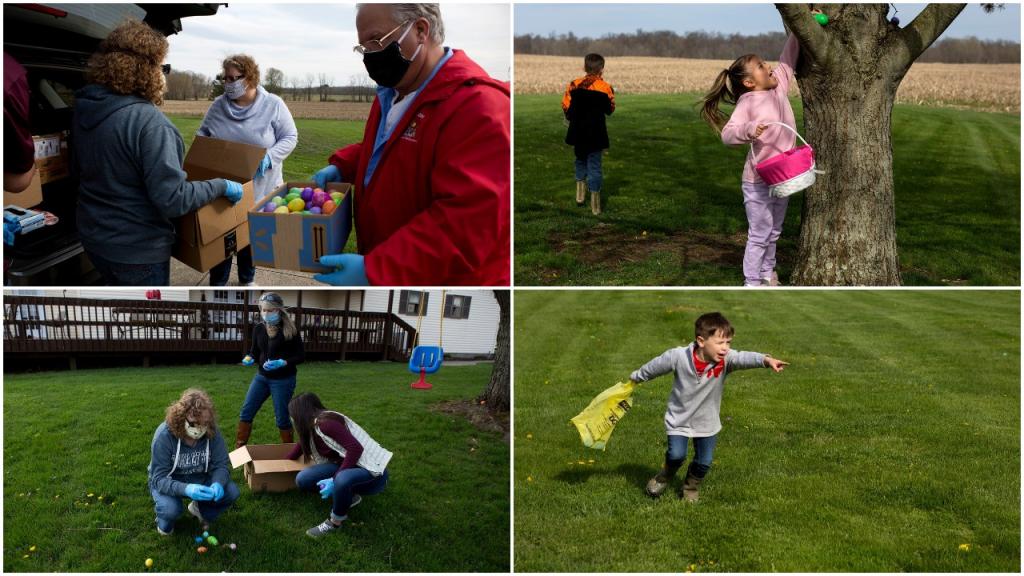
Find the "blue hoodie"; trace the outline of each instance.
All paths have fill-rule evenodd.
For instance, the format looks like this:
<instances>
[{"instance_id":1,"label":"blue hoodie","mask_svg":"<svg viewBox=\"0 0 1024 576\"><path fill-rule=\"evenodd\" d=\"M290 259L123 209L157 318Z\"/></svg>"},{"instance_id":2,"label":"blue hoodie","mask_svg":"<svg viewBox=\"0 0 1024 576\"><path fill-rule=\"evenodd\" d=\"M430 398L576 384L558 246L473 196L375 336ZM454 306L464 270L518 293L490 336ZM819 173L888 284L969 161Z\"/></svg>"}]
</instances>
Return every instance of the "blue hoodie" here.
<instances>
[{"instance_id":1,"label":"blue hoodie","mask_svg":"<svg viewBox=\"0 0 1024 576\"><path fill-rule=\"evenodd\" d=\"M178 131L153 103L137 96L116 94L103 86L91 84L76 92L72 134L73 156L80 181L77 217L80 240L86 249L114 262L129 264L154 264L169 261L175 240L175 229L172 220L204 206L225 193L227 185L224 179L188 182L183 168L184 144Z\"/></svg>"},{"instance_id":2,"label":"blue hoodie","mask_svg":"<svg viewBox=\"0 0 1024 576\"><path fill-rule=\"evenodd\" d=\"M227 486L230 479L229 459L224 440L218 429L211 440L209 433L191 446L172 434L166 422L162 422L156 430L151 445L151 461L147 469L149 476L148 483L150 488L167 495L184 497L187 484L196 483L208 486L214 482L218 482L223 486Z\"/></svg>"}]
</instances>

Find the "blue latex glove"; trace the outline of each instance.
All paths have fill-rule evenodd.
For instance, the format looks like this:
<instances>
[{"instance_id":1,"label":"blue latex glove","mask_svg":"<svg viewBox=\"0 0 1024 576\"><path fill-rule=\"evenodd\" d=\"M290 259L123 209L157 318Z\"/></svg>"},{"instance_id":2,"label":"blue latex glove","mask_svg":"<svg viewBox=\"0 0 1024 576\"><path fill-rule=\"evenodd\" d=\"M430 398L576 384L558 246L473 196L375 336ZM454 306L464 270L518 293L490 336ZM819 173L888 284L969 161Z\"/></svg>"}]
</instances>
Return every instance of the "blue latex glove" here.
<instances>
[{"instance_id":1,"label":"blue latex glove","mask_svg":"<svg viewBox=\"0 0 1024 576\"><path fill-rule=\"evenodd\" d=\"M21 229L21 225L16 222L5 222L3 224L3 239L5 244L10 245L14 245L16 234L20 233Z\"/></svg>"},{"instance_id":2,"label":"blue latex glove","mask_svg":"<svg viewBox=\"0 0 1024 576\"><path fill-rule=\"evenodd\" d=\"M319 260L320 264L332 267L340 267L340 269L330 273L315 274L314 280L336 286L366 286L370 284L365 272L364 257L357 254L347 253L345 254L335 254L322 256Z\"/></svg>"},{"instance_id":3,"label":"blue latex glove","mask_svg":"<svg viewBox=\"0 0 1024 576\"><path fill-rule=\"evenodd\" d=\"M254 365L255 361L253 357L249 355L247 355L242 359L242 364L245 366L250 366Z\"/></svg>"},{"instance_id":4,"label":"blue latex glove","mask_svg":"<svg viewBox=\"0 0 1024 576\"><path fill-rule=\"evenodd\" d=\"M339 169L333 165L328 165L314 174L312 178L316 182L318 187L324 188L328 182L341 182L341 174Z\"/></svg>"},{"instance_id":5,"label":"blue latex glove","mask_svg":"<svg viewBox=\"0 0 1024 576\"><path fill-rule=\"evenodd\" d=\"M334 486L334 478L327 478L329 479L322 480L317 483L317 485L320 489L320 494L322 499L325 499L332 495Z\"/></svg>"},{"instance_id":6,"label":"blue latex glove","mask_svg":"<svg viewBox=\"0 0 1024 576\"><path fill-rule=\"evenodd\" d=\"M224 495L225 491L223 486L218 482L214 482L209 487L213 493L213 500L218 501L222 499Z\"/></svg>"},{"instance_id":7,"label":"blue latex glove","mask_svg":"<svg viewBox=\"0 0 1024 576\"><path fill-rule=\"evenodd\" d=\"M270 360L266 361L263 365L264 370L268 371L272 371L283 367L288 363L282 359L277 359L275 360Z\"/></svg>"},{"instance_id":8,"label":"blue latex glove","mask_svg":"<svg viewBox=\"0 0 1024 576\"><path fill-rule=\"evenodd\" d=\"M238 202L242 199L243 193L243 187L240 183L229 180L226 181L227 186L224 194L233 204Z\"/></svg>"},{"instance_id":9,"label":"blue latex glove","mask_svg":"<svg viewBox=\"0 0 1024 576\"><path fill-rule=\"evenodd\" d=\"M271 158L268 151L265 156L262 160L253 178L259 178L263 176L266 171L272 167L272 163Z\"/></svg>"},{"instance_id":10,"label":"blue latex glove","mask_svg":"<svg viewBox=\"0 0 1024 576\"><path fill-rule=\"evenodd\" d=\"M213 499L214 493L211 488L198 484L193 483L187 485L185 491L186 496L195 501L208 501Z\"/></svg>"}]
</instances>

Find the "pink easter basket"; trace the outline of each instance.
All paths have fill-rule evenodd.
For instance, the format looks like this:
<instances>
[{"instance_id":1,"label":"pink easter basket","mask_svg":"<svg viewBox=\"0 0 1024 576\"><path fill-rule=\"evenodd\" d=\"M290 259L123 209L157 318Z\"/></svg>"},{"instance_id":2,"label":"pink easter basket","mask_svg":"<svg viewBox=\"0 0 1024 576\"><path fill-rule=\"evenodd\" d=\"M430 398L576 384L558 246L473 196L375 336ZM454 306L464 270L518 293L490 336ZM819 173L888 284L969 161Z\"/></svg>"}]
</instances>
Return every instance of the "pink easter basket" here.
<instances>
[{"instance_id":1,"label":"pink easter basket","mask_svg":"<svg viewBox=\"0 0 1024 576\"><path fill-rule=\"evenodd\" d=\"M755 169L763 181L768 185L770 195L779 198L787 197L807 188L815 183L817 174L825 172L816 170L814 151L798 132L783 122L769 122L765 124L781 126L793 132L803 145L797 146L783 153L771 157L757 164Z\"/></svg>"}]
</instances>

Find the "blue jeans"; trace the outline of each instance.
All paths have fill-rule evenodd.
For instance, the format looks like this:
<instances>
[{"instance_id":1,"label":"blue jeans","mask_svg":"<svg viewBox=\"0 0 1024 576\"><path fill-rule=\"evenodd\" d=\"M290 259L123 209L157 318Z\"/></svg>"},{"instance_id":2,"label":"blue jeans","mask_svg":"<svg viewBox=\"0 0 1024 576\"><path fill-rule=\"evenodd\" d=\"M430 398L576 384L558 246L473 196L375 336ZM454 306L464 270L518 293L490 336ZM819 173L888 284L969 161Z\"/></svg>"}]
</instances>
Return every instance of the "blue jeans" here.
<instances>
[{"instance_id":1,"label":"blue jeans","mask_svg":"<svg viewBox=\"0 0 1024 576\"><path fill-rule=\"evenodd\" d=\"M602 157L603 151L596 151L588 154L585 160L578 158L575 161L575 177L577 181L581 181L586 180L590 191L595 192L600 192L603 183L602 166Z\"/></svg>"},{"instance_id":2,"label":"blue jeans","mask_svg":"<svg viewBox=\"0 0 1024 576\"><path fill-rule=\"evenodd\" d=\"M388 481L388 470L384 471L382 475L375 477L366 469L357 467L344 470L335 478L331 519L338 521L345 520L353 498L355 494L366 496L378 494L385 489ZM329 478L334 477L340 465L328 462L311 466L299 472L296 478L296 483L301 490L312 491L320 491L317 482Z\"/></svg>"},{"instance_id":3,"label":"blue jeans","mask_svg":"<svg viewBox=\"0 0 1024 576\"><path fill-rule=\"evenodd\" d=\"M714 448L717 442L717 435L706 437L692 438L694 446L694 457L691 463L689 470L702 479L712 465ZM665 463L666 470L673 474L682 466L686 459L689 436L668 435Z\"/></svg>"},{"instance_id":4,"label":"blue jeans","mask_svg":"<svg viewBox=\"0 0 1024 576\"><path fill-rule=\"evenodd\" d=\"M87 255L96 269L101 275L105 284L112 286L168 286L170 281L170 267L169 260L150 264L132 264L113 262L87 250Z\"/></svg>"},{"instance_id":5,"label":"blue jeans","mask_svg":"<svg viewBox=\"0 0 1024 576\"><path fill-rule=\"evenodd\" d=\"M238 279L240 286L254 281L256 271L253 263L251 246L247 246L236 253L235 258L238 268ZM227 286L230 276L232 258L230 257L223 262L211 268L209 280L211 286Z\"/></svg>"},{"instance_id":6,"label":"blue jeans","mask_svg":"<svg viewBox=\"0 0 1024 576\"><path fill-rule=\"evenodd\" d=\"M174 528L175 521L185 510L182 497L174 496L161 493L151 487L151 492L155 505L156 520L157 524L163 532L170 533ZM240 497L240 490L234 482L229 481L224 487L224 496L219 502L211 501L198 501L198 507L204 520L211 523ZM204 485L209 485L210 481L208 477Z\"/></svg>"},{"instance_id":7,"label":"blue jeans","mask_svg":"<svg viewBox=\"0 0 1024 576\"><path fill-rule=\"evenodd\" d=\"M288 411L288 406L296 386L296 377L292 376L284 379L271 379L257 373L252 380L242 407L240 417L241 421L251 423L268 397L272 397L277 427L282 430L290 430L292 427Z\"/></svg>"}]
</instances>

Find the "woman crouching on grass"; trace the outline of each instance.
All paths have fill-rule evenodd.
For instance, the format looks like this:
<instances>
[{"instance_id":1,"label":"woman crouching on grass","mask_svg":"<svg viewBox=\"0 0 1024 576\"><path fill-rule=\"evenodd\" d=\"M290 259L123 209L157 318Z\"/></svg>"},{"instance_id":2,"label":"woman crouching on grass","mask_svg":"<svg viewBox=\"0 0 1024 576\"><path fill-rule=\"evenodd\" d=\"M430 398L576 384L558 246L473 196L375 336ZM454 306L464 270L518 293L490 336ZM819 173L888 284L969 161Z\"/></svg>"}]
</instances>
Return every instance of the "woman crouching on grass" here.
<instances>
[{"instance_id":1,"label":"woman crouching on grass","mask_svg":"<svg viewBox=\"0 0 1024 576\"><path fill-rule=\"evenodd\" d=\"M303 393L292 399L288 408L299 442L287 457L291 459L311 458L315 464L297 473L296 482L300 490L319 490L322 498L333 497L333 502L330 517L305 533L315 538L339 529L350 508L360 503L363 495L374 495L384 490L388 480L387 466L393 454L382 447L351 419L338 412L327 410L314 393Z\"/></svg>"},{"instance_id":2,"label":"woman crouching on grass","mask_svg":"<svg viewBox=\"0 0 1024 576\"><path fill-rule=\"evenodd\" d=\"M151 446L151 461L148 467L148 483L155 506L157 529L162 536L172 534L176 520L183 512L182 497L189 497L192 501L186 509L205 526L213 521L236 501L240 494L239 489L230 479L229 459L224 440L216 426L216 417L212 401L205 392L197 389L189 389L166 409L165 420L156 429Z\"/></svg>"}]
</instances>

